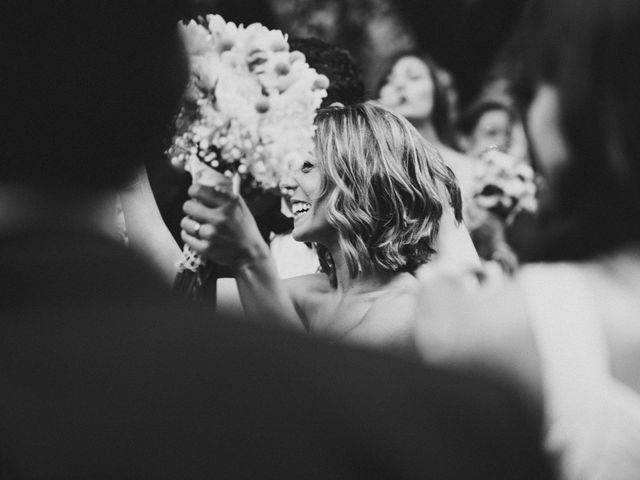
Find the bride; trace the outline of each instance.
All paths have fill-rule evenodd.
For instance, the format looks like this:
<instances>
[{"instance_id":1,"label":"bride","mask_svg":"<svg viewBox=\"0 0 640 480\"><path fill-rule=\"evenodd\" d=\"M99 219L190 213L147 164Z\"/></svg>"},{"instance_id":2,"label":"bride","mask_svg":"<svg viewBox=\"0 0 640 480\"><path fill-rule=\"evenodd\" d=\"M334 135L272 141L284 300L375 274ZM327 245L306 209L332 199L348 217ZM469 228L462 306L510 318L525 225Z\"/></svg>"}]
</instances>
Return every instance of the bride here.
<instances>
[{"instance_id":1,"label":"bride","mask_svg":"<svg viewBox=\"0 0 640 480\"><path fill-rule=\"evenodd\" d=\"M296 174L297 188L292 198L295 214L293 235L296 240L317 243L323 273L280 280L268 246L260 234L250 211L241 197L210 187L192 186L181 226L183 240L204 257L232 269L238 289L225 282L218 290L218 303L220 310L241 309L249 319L274 322L334 340L376 346L411 356L415 354L412 330L413 290L417 284L412 272L435 255L444 262L476 266L479 261L465 227L460 221L461 210L459 189L452 173L444 164L438 152L405 120L382 107L367 103L346 107L333 107L320 111L317 117L315 158L309 158ZM159 268L169 282L173 280L181 253L160 216L145 174L122 196L130 245Z\"/></svg>"},{"instance_id":2,"label":"bride","mask_svg":"<svg viewBox=\"0 0 640 480\"><path fill-rule=\"evenodd\" d=\"M246 315L256 319L267 319L339 341L376 346L410 355L414 352L412 333L413 291L417 284L412 274L417 267L427 262L436 251L436 243L443 218L460 220L460 193L453 175L435 149L426 143L408 122L382 107L367 103L346 107L334 107L320 111L317 117L315 155L303 164L296 176L297 188L292 197L294 217L293 238L317 244L323 273L308 275L285 280L279 278L267 245L260 235L253 217L241 197L212 187L191 186L192 199L185 204L182 239L201 255L232 270Z\"/></svg>"}]
</instances>

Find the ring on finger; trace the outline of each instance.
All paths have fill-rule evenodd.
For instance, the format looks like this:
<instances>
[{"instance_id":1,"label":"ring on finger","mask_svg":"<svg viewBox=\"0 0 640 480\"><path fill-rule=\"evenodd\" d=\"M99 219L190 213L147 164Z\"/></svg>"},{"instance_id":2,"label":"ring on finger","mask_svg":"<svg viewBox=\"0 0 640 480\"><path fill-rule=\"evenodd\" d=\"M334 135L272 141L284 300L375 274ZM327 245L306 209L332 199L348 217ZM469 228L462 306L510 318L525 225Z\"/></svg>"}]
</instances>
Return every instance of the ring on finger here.
<instances>
[{"instance_id":1,"label":"ring on finger","mask_svg":"<svg viewBox=\"0 0 640 480\"><path fill-rule=\"evenodd\" d=\"M196 237L199 237L199 233L202 225L198 222L195 222L194 220L195 225L193 230L192 235Z\"/></svg>"}]
</instances>

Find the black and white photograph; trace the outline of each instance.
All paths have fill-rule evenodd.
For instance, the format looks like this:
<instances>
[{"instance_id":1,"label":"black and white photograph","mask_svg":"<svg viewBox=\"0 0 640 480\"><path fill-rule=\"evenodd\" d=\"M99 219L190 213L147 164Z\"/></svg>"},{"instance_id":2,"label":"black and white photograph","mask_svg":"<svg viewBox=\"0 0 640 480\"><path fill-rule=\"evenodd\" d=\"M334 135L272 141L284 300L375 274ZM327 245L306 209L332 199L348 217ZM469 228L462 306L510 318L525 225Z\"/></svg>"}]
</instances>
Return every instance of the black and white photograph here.
<instances>
[{"instance_id":1,"label":"black and white photograph","mask_svg":"<svg viewBox=\"0 0 640 480\"><path fill-rule=\"evenodd\" d=\"M1 0L2 132L0 168L0 479L149 479L640 480L640 0L63 0Z\"/></svg>"}]
</instances>

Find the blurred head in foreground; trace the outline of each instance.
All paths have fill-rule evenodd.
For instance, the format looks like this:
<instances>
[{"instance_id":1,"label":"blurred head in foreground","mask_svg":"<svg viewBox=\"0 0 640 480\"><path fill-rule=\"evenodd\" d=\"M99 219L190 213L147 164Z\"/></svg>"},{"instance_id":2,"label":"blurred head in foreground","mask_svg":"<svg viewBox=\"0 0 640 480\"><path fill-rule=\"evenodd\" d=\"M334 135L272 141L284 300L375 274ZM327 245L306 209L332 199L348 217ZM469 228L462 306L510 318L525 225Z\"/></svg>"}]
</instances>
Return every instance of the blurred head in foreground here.
<instances>
[{"instance_id":1,"label":"blurred head in foreground","mask_svg":"<svg viewBox=\"0 0 640 480\"><path fill-rule=\"evenodd\" d=\"M526 19L532 46L529 62L529 72L533 81L533 98L527 115L534 160L546 177L547 187L542 194L538 231L528 256L534 259L552 259L584 258L600 254L627 243L640 240L640 138L637 129L640 124L640 3L634 0L546 0L534 4Z\"/></svg>"},{"instance_id":2,"label":"blurred head in foreground","mask_svg":"<svg viewBox=\"0 0 640 480\"><path fill-rule=\"evenodd\" d=\"M3 184L29 187L66 194L100 191L119 187L144 160L161 148L161 140L175 111L187 77L186 63L175 27L179 14L168 0L89 1L79 0L38 2L37 6L14 0L2 1L3 24L2 33L3 90L0 108L4 117L0 178Z\"/></svg>"}]
</instances>

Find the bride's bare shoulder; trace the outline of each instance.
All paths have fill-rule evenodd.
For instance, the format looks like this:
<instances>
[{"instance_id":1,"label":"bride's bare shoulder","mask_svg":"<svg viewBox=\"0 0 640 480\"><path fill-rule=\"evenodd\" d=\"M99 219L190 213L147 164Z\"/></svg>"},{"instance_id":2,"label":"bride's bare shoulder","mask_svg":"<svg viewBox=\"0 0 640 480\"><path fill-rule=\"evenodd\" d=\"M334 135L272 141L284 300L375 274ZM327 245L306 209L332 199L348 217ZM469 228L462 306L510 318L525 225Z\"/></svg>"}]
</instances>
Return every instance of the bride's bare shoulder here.
<instances>
[{"instance_id":1,"label":"bride's bare shoulder","mask_svg":"<svg viewBox=\"0 0 640 480\"><path fill-rule=\"evenodd\" d=\"M313 274L303 275L285 279L283 282L290 295L294 300L298 300L311 296L326 293L332 290L328 276L322 273L317 273Z\"/></svg>"},{"instance_id":2,"label":"bride's bare shoulder","mask_svg":"<svg viewBox=\"0 0 640 480\"><path fill-rule=\"evenodd\" d=\"M293 303L294 307L308 331L311 327L313 312L320 308L323 303L326 303L327 297L333 290L327 275L320 273L299 276L285 279L283 283Z\"/></svg>"}]
</instances>

